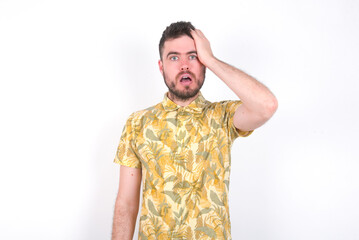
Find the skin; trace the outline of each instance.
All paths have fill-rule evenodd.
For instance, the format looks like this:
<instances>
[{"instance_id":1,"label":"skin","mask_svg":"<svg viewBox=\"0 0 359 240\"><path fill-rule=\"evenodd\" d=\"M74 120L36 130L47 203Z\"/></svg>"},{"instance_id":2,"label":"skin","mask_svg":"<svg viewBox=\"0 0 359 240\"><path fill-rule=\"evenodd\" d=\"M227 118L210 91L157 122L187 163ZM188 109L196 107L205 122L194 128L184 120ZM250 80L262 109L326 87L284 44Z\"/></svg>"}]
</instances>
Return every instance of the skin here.
<instances>
[{"instance_id":1,"label":"skin","mask_svg":"<svg viewBox=\"0 0 359 240\"><path fill-rule=\"evenodd\" d=\"M253 130L261 126L273 116L278 107L278 103L276 98L268 88L252 77L242 71L219 60L213 54L208 40L200 30L196 29L191 31L198 55L199 61L216 75L241 99L242 103L237 109L234 115L234 124L236 128L245 131Z\"/></svg>"},{"instance_id":2,"label":"skin","mask_svg":"<svg viewBox=\"0 0 359 240\"><path fill-rule=\"evenodd\" d=\"M169 91L168 96L172 101L181 106L187 106L198 96L198 92L204 82L205 74L205 68L209 69L216 75L241 99L242 103L235 112L233 121L236 128L245 131L253 130L259 127L269 120L275 112L278 106L277 99L268 88L252 77L240 70L221 61L214 56L208 40L200 30L196 29L191 31L192 39L187 36L169 40L165 42L163 51L162 60L158 61L159 68L165 80L166 85L175 90L183 95L194 95L185 99L177 96ZM116 201L113 225L113 231L112 240L131 240L133 236L139 204L141 177L141 169L130 168L125 166L121 166L119 191ZM185 85L180 82L180 78L184 72L189 73L192 79L191 84Z\"/></svg>"},{"instance_id":3,"label":"skin","mask_svg":"<svg viewBox=\"0 0 359 240\"><path fill-rule=\"evenodd\" d=\"M158 62L160 71L164 78L166 84L169 88L173 87L178 92L182 93L183 95L187 94L191 96L185 99L178 97L169 90L168 97L177 104L181 106L185 106L189 104L198 96L200 88L203 84L205 76L205 66L199 61L194 40L187 36L182 36L178 38L168 40L164 43L164 47L162 55L162 59ZM187 72L191 74L192 81L190 85L183 85L180 81L182 75Z\"/></svg>"},{"instance_id":4,"label":"skin","mask_svg":"<svg viewBox=\"0 0 359 240\"><path fill-rule=\"evenodd\" d=\"M142 179L141 169L133 168L125 166L120 166L120 181L118 193L116 200L115 207L113 223L112 240L132 240L136 223L137 214L138 214L140 194L141 179Z\"/></svg>"}]
</instances>

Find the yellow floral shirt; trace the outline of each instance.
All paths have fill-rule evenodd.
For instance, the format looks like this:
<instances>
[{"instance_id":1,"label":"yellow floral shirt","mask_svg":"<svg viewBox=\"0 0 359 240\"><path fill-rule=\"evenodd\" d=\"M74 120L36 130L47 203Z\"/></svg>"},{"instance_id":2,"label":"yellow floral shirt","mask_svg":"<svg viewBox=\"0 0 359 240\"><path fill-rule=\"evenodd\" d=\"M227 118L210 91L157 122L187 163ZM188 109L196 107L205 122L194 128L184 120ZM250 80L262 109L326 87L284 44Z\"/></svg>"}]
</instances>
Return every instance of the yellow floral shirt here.
<instances>
[{"instance_id":1,"label":"yellow floral shirt","mask_svg":"<svg viewBox=\"0 0 359 240\"><path fill-rule=\"evenodd\" d=\"M148 239L222 239L226 240L231 239L228 200L231 161L230 156L230 149L234 139L240 136L248 136L251 132L238 131L233 124L233 116L236 109L241 103L240 101L225 101L213 103L205 100L201 94L192 103L185 107L179 106L170 100L166 94L162 102L145 110L133 113L129 118L123 131L115 159L116 163L130 167L141 168L143 193L142 198L142 207L140 220L139 239L143 240Z\"/></svg>"}]
</instances>

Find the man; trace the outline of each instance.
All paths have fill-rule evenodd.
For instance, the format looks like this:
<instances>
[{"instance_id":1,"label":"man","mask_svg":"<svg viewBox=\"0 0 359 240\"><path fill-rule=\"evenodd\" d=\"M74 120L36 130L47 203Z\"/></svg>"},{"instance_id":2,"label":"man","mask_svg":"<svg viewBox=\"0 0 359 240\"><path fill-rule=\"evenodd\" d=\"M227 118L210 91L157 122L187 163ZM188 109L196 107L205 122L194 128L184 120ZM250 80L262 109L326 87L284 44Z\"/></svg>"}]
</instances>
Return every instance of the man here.
<instances>
[{"instance_id":1,"label":"man","mask_svg":"<svg viewBox=\"0 0 359 240\"><path fill-rule=\"evenodd\" d=\"M252 131L265 123L276 112L277 102L275 97L267 88L252 77L214 57L209 42L200 30L196 29L188 22L178 22L170 25L163 33L159 46L160 54L159 69L169 90L162 102L145 110L133 113L128 119L119 144L115 162L121 164L119 190L116 202L113 226L112 240L123 240L132 239L138 211L141 181L143 189L143 197L140 221L139 239L231 239L228 199L230 168L230 147L237 136L248 136ZM241 100L212 103L204 99L200 91L205 79L206 67L215 73Z\"/></svg>"}]
</instances>

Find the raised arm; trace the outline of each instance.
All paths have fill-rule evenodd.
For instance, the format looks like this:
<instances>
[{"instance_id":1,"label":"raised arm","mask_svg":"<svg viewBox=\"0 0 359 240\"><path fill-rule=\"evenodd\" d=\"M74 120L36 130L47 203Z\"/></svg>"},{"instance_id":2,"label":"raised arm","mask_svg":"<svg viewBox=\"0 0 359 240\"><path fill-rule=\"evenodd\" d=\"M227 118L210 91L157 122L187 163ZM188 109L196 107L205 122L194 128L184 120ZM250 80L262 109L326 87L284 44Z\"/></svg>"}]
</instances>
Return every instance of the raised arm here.
<instances>
[{"instance_id":1,"label":"raised arm","mask_svg":"<svg viewBox=\"0 0 359 240\"><path fill-rule=\"evenodd\" d=\"M213 54L209 42L200 30L196 29L192 33L195 43L199 60L216 75L241 99L242 103L237 109L234 115L234 119L233 121L236 128L245 131L253 130L259 127L272 117L276 110L278 105L276 97L271 92L268 88L252 77L242 71L219 60Z\"/></svg>"},{"instance_id":2,"label":"raised arm","mask_svg":"<svg viewBox=\"0 0 359 240\"><path fill-rule=\"evenodd\" d=\"M137 213L138 215L140 193L141 179L142 178L141 169L122 166L120 168L120 180L118 193L115 205L115 207L113 223L112 240L132 240L136 223Z\"/></svg>"}]
</instances>

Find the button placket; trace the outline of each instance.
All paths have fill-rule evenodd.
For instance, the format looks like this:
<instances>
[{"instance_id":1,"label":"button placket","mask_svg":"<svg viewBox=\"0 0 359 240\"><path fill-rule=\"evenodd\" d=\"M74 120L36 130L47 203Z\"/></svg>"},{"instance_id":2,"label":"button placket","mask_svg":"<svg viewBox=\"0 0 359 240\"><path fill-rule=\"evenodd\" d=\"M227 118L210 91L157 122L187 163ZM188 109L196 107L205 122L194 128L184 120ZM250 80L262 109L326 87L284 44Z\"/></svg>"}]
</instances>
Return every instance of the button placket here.
<instances>
[{"instance_id":1,"label":"button placket","mask_svg":"<svg viewBox=\"0 0 359 240\"><path fill-rule=\"evenodd\" d=\"M186 113L184 107L180 107L177 112L177 120L176 139L177 146L175 154L177 158L182 159L182 157L183 147L181 143L183 140L185 135L187 135L187 132L185 126L186 116L187 118Z\"/></svg>"},{"instance_id":2,"label":"button placket","mask_svg":"<svg viewBox=\"0 0 359 240\"><path fill-rule=\"evenodd\" d=\"M177 155L180 151L179 150L179 143L178 145L179 137L182 127L183 123L183 108L179 108L177 112L177 124L176 135L177 149L176 153Z\"/></svg>"}]
</instances>

